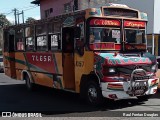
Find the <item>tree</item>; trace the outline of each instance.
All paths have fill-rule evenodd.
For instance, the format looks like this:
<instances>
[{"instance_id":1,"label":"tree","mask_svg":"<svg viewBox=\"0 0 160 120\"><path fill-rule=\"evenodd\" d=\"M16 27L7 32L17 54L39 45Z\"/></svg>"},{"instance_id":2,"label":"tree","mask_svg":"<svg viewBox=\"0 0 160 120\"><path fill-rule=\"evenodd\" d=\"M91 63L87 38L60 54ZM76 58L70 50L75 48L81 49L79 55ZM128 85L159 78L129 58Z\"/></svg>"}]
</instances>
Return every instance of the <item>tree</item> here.
<instances>
[{"instance_id":1,"label":"tree","mask_svg":"<svg viewBox=\"0 0 160 120\"><path fill-rule=\"evenodd\" d=\"M26 19L26 23L31 23L37 19L31 18L33 17L29 17Z\"/></svg>"},{"instance_id":2,"label":"tree","mask_svg":"<svg viewBox=\"0 0 160 120\"><path fill-rule=\"evenodd\" d=\"M3 28L5 26L11 25L11 22L7 19L5 15L1 14L0 15L0 28Z\"/></svg>"},{"instance_id":3,"label":"tree","mask_svg":"<svg viewBox=\"0 0 160 120\"><path fill-rule=\"evenodd\" d=\"M5 15L1 14L0 15L0 50L1 52L2 46L3 34L3 30L2 30L4 26L8 26L11 25L11 22L7 19Z\"/></svg>"}]
</instances>

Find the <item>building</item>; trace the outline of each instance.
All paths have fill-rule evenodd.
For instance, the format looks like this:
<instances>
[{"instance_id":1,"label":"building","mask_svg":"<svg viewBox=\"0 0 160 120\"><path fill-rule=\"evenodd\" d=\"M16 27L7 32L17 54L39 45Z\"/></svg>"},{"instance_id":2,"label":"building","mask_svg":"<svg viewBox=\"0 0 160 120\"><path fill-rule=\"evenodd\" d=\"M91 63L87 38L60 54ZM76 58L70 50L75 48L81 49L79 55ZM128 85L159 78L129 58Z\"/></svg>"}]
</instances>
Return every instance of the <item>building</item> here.
<instances>
[{"instance_id":1,"label":"building","mask_svg":"<svg viewBox=\"0 0 160 120\"><path fill-rule=\"evenodd\" d=\"M40 5L41 19L42 19L54 16L65 13L73 11L78 10L84 9L90 7L95 7L93 6L98 5L100 6L105 4L110 1L120 1L118 0L34 0L34 1L30 3Z\"/></svg>"},{"instance_id":2,"label":"building","mask_svg":"<svg viewBox=\"0 0 160 120\"><path fill-rule=\"evenodd\" d=\"M147 35L147 46L148 51L155 55L160 56L160 48L157 47L160 46L160 19L159 15L158 15L160 11L159 7L160 3L160 0L36 0L31 3L40 5L41 16L41 20L42 19L65 13L67 12L71 12L71 11L84 9L90 7L96 7L104 5L108 3L109 2L111 2L123 4L129 5L128 6L139 10L147 13L148 15Z\"/></svg>"}]
</instances>

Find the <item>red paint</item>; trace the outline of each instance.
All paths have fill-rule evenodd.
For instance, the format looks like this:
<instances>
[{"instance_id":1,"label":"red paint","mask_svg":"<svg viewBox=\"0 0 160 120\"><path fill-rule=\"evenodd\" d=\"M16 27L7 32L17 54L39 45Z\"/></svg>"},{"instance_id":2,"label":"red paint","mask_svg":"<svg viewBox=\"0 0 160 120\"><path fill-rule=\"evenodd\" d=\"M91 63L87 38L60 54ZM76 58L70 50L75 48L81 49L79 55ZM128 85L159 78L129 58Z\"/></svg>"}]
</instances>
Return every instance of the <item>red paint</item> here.
<instances>
[{"instance_id":1,"label":"red paint","mask_svg":"<svg viewBox=\"0 0 160 120\"><path fill-rule=\"evenodd\" d=\"M119 82L119 80L116 80L110 77L104 76L102 79L103 82Z\"/></svg>"},{"instance_id":2,"label":"red paint","mask_svg":"<svg viewBox=\"0 0 160 120\"><path fill-rule=\"evenodd\" d=\"M41 69L48 72L56 73L55 67L56 67L53 59L52 54L48 53L26 53L26 56L29 63L39 68L40 69Z\"/></svg>"},{"instance_id":3,"label":"red paint","mask_svg":"<svg viewBox=\"0 0 160 120\"><path fill-rule=\"evenodd\" d=\"M95 50L99 50L97 49L102 50L114 50L115 48L115 43L95 43L90 45L91 49Z\"/></svg>"}]
</instances>

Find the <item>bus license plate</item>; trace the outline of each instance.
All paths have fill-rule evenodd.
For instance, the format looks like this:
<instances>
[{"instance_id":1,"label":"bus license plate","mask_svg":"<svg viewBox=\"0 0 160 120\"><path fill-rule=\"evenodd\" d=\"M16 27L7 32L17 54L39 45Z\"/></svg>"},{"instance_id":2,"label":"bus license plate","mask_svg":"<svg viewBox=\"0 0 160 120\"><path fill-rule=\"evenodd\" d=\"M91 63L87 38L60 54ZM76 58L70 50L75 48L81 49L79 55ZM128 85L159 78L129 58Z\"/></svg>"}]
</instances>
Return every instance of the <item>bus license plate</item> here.
<instances>
[{"instance_id":1,"label":"bus license plate","mask_svg":"<svg viewBox=\"0 0 160 120\"><path fill-rule=\"evenodd\" d=\"M140 95L144 94L144 90L142 89L138 90L135 90L135 95Z\"/></svg>"}]
</instances>

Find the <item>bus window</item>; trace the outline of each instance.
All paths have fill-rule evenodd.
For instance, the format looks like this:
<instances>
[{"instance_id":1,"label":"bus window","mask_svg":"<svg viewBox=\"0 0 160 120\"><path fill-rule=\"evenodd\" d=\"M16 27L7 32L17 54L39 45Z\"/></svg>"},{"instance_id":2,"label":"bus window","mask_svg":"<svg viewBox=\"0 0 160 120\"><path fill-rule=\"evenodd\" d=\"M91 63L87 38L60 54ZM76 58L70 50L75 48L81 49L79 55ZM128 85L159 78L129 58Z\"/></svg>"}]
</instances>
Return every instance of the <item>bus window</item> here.
<instances>
[{"instance_id":1,"label":"bus window","mask_svg":"<svg viewBox=\"0 0 160 120\"><path fill-rule=\"evenodd\" d=\"M35 45L34 32L34 27L27 27L26 29L25 27L25 32L26 46L26 50L29 50L27 51L31 50L35 50Z\"/></svg>"},{"instance_id":2,"label":"bus window","mask_svg":"<svg viewBox=\"0 0 160 120\"><path fill-rule=\"evenodd\" d=\"M117 29L113 28L115 29L111 28L91 28L90 31L90 43L103 42L111 42L120 43L120 29Z\"/></svg>"},{"instance_id":3,"label":"bus window","mask_svg":"<svg viewBox=\"0 0 160 120\"><path fill-rule=\"evenodd\" d=\"M141 44L146 42L145 37L145 31L144 30L140 30L126 29L125 32L125 38L127 43L132 43Z\"/></svg>"},{"instance_id":4,"label":"bus window","mask_svg":"<svg viewBox=\"0 0 160 120\"><path fill-rule=\"evenodd\" d=\"M61 32L61 25L58 21L57 23L54 23L54 33Z\"/></svg>"},{"instance_id":5,"label":"bus window","mask_svg":"<svg viewBox=\"0 0 160 120\"><path fill-rule=\"evenodd\" d=\"M51 50L58 50L58 46L59 44L58 43L59 39L59 35L57 34L51 34L53 35L49 35L49 38L50 44L49 44L51 48Z\"/></svg>"},{"instance_id":6,"label":"bus window","mask_svg":"<svg viewBox=\"0 0 160 120\"><path fill-rule=\"evenodd\" d=\"M36 35L37 49L39 51L46 51L47 49L47 35L46 37L47 31L47 25L45 24L40 25L36 26Z\"/></svg>"},{"instance_id":7,"label":"bus window","mask_svg":"<svg viewBox=\"0 0 160 120\"><path fill-rule=\"evenodd\" d=\"M14 32L16 32L15 35L15 50L20 51L24 51L24 36L23 38L24 33L24 29L22 28L20 29L18 29Z\"/></svg>"},{"instance_id":8,"label":"bus window","mask_svg":"<svg viewBox=\"0 0 160 120\"><path fill-rule=\"evenodd\" d=\"M92 43L97 42L101 42L101 38L102 28L91 28L90 31L90 42Z\"/></svg>"},{"instance_id":9,"label":"bus window","mask_svg":"<svg viewBox=\"0 0 160 120\"><path fill-rule=\"evenodd\" d=\"M112 29L103 29L103 42L111 42L120 43L120 30Z\"/></svg>"},{"instance_id":10,"label":"bus window","mask_svg":"<svg viewBox=\"0 0 160 120\"><path fill-rule=\"evenodd\" d=\"M61 24L58 24L58 26L54 24L56 23L49 23L48 26L48 44L49 50L56 50L61 49L61 45L60 36L60 26L59 25ZM55 26L59 27L59 28L55 28Z\"/></svg>"},{"instance_id":11,"label":"bus window","mask_svg":"<svg viewBox=\"0 0 160 120\"><path fill-rule=\"evenodd\" d=\"M48 26L48 34L53 34L54 32L54 23L49 23Z\"/></svg>"},{"instance_id":12,"label":"bus window","mask_svg":"<svg viewBox=\"0 0 160 120\"><path fill-rule=\"evenodd\" d=\"M9 38L9 34L8 31L4 31L4 52L8 52L9 50L9 46L8 42Z\"/></svg>"}]
</instances>

